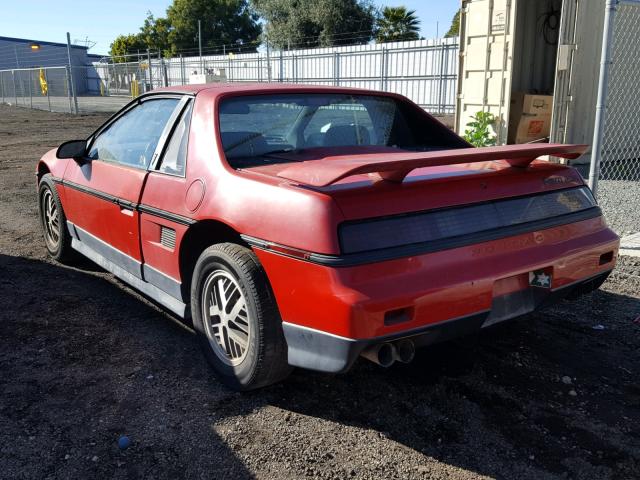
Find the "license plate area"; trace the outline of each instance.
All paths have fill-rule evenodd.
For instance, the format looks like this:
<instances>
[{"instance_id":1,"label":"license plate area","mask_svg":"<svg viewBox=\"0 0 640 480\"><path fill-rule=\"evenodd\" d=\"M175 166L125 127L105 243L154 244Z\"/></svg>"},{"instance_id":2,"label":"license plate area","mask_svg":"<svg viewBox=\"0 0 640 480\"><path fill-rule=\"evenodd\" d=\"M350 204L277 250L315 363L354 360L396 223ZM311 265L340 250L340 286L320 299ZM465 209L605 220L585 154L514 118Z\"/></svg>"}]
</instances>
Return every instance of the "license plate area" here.
<instances>
[{"instance_id":1,"label":"license plate area","mask_svg":"<svg viewBox=\"0 0 640 480\"><path fill-rule=\"evenodd\" d=\"M544 289L550 289L552 284L552 269L542 269L529 272L529 285L532 287Z\"/></svg>"}]
</instances>

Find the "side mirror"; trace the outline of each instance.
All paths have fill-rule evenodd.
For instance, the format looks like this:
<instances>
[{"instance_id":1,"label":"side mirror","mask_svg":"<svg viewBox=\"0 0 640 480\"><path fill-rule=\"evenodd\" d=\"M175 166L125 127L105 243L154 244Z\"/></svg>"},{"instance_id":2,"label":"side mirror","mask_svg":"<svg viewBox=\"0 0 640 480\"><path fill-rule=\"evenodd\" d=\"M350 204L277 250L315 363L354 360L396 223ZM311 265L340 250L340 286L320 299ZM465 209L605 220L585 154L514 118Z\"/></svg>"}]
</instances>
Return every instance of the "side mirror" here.
<instances>
[{"instance_id":1,"label":"side mirror","mask_svg":"<svg viewBox=\"0 0 640 480\"><path fill-rule=\"evenodd\" d=\"M59 146L56 152L56 157L62 159L69 158L73 158L74 160L78 160L83 159L86 153L87 145L86 140L73 140L65 142Z\"/></svg>"}]
</instances>

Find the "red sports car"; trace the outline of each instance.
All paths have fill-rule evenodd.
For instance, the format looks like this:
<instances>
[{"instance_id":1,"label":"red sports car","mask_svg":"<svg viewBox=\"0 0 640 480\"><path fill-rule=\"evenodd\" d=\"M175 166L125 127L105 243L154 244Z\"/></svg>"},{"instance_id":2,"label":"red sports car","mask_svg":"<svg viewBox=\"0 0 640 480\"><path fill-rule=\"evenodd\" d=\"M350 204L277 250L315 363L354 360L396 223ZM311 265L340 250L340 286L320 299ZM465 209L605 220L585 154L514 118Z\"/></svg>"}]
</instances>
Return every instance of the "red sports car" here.
<instances>
[{"instance_id":1,"label":"red sports car","mask_svg":"<svg viewBox=\"0 0 640 480\"><path fill-rule=\"evenodd\" d=\"M244 390L267 385L285 377L293 366L328 372L345 372L361 354L382 365L411 360L415 348L461 335L522 315L555 300L597 289L614 267L620 239L607 226L592 195L575 169L535 158L544 155L576 159L587 146L536 144L475 149L403 96L357 89L265 84L248 84L191 86L159 90L137 97L85 140L67 142L44 155L37 167L40 212L46 247L53 258L66 262L77 250L180 317L190 317L213 370L227 385Z\"/></svg>"}]
</instances>

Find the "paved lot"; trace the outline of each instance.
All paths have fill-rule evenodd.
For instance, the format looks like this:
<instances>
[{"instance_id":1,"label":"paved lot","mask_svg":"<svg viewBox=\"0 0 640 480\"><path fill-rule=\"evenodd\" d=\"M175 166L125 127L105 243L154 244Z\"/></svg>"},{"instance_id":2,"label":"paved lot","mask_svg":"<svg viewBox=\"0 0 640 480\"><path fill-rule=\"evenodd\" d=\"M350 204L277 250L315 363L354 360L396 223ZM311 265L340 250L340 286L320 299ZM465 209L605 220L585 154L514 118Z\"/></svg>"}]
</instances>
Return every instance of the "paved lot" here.
<instances>
[{"instance_id":1,"label":"paved lot","mask_svg":"<svg viewBox=\"0 0 640 480\"><path fill-rule=\"evenodd\" d=\"M442 345L420 352L413 364L383 370L362 360L348 375L336 376L297 371L281 385L244 395L230 392L216 382L198 351L192 331L89 262L70 269L46 258L38 225L33 171L37 157L61 141L85 136L105 119L105 115L74 116L0 106L0 474L0 478L284 478L363 479L411 478L640 479L640 259L622 258L619 268L599 292L482 333L478 338ZM121 452L116 442L125 433L133 444Z\"/></svg>"}]
</instances>

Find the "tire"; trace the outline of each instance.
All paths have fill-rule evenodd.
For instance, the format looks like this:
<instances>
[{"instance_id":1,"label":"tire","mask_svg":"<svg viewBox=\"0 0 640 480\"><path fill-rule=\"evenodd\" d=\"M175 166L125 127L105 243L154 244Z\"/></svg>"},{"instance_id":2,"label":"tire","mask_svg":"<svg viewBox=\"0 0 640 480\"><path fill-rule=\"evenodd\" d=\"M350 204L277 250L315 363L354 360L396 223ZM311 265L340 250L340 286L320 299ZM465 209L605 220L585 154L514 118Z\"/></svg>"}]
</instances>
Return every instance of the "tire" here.
<instances>
[{"instance_id":1,"label":"tire","mask_svg":"<svg viewBox=\"0 0 640 480\"><path fill-rule=\"evenodd\" d=\"M40 222L45 242L46 247L50 256L54 259L62 263L71 263L75 258L75 253L71 246L71 237L67 227L66 218L55 185L50 174L45 174L40 181L38 193L38 201Z\"/></svg>"},{"instance_id":2,"label":"tire","mask_svg":"<svg viewBox=\"0 0 640 480\"><path fill-rule=\"evenodd\" d=\"M221 243L207 248L198 258L194 271L191 285L191 309L194 326L201 346L216 375L224 384L238 391L252 390L278 382L288 376L292 369L287 362L287 348L282 329L282 323L273 294L265 273L254 253L250 250L237 244Z\"/></svg>"}]
</instances>

